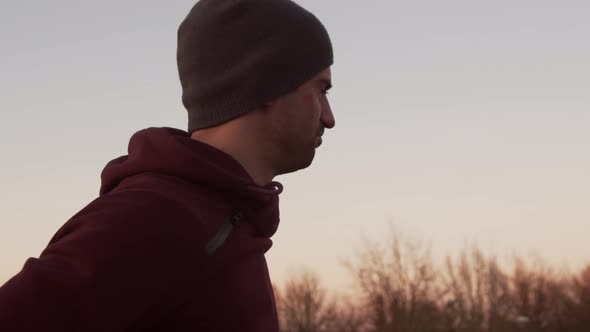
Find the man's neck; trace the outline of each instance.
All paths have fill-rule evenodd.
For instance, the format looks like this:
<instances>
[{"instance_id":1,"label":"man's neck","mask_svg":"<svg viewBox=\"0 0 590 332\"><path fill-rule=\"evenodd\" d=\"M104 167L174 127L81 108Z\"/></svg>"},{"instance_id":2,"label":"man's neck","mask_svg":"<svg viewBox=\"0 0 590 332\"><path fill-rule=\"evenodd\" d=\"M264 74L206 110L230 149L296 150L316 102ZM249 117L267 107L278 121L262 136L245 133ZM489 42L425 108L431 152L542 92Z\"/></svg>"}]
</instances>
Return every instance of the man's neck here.
<instances>
[{"instance_id":1,"label":"man's neck","mask_svg":"<svg viewBox=\"0 0 590 332\"><path fill-rule=\"evenodd\" d=\"M260 152L254 147L258 145L248 142L243 139L238 139L233 135L227 135L219 128L212 128L208 129L195 131L190 138L206 144L207 144L227 154L235 159L246 171L257 185L263 186L269 183L274 179L275 175L271 168L266 165L264 157L260 155Z\"/></svg>"}]
</instances>

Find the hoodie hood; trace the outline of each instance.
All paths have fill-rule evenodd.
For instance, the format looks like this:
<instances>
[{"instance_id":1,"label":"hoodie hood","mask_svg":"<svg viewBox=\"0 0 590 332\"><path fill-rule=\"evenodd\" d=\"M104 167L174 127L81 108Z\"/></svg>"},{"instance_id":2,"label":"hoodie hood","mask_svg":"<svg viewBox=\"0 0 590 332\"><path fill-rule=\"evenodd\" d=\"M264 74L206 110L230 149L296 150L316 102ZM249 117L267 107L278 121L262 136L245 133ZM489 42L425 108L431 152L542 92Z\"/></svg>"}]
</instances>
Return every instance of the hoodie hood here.
<instances>
[{"instance_id":1,"label":"hoodie hood","mask_svg":"<svg viewBox=\"0 0 590 332\"><path fill-rule=\"evenodd\" d=\"M269 237L275 233L279 223L278 196L284 187L278 182L272 182L264 186L257 185L238 161L227 154L207 144L191 139L187 132L171 128L148 128L135 133L130 140L128 148L128 155L120 157L109 162L104 169L101 175L101 182L100 195L104 195L114 190L121 181L128 177L148 172L172 176L221 192L228 198L228 202L240 202L236 209L244 210L248 220L255 223L255 228L263 235Z\"/></svg>"}]
</instances>

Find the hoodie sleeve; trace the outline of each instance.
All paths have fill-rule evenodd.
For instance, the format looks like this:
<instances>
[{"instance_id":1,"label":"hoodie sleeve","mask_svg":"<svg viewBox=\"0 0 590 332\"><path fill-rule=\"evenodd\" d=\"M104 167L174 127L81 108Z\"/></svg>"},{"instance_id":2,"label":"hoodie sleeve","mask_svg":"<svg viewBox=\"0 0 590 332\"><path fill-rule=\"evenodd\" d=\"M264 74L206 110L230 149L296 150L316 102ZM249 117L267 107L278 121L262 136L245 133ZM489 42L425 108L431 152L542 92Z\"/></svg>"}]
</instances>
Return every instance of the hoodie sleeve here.
<instances>
[{"instance_id":1,"label":"hoodie sleeve","mask_svg":"<svg viewBox=\"0 0 590 332\"><path fill-rule=\"evenodd\" d=\"M65 224L54 237L39 258L29 258L21 271L0 288L0 331L121 331L144 326L162 319L163 313L171 309L179 300L183 285L197 282L197 276L191 274L191 267L203 254L197 244L199 235L188 213L175 203L156 194L136 191L105 195L94 201Z\"/></svg>"}]
</instances>

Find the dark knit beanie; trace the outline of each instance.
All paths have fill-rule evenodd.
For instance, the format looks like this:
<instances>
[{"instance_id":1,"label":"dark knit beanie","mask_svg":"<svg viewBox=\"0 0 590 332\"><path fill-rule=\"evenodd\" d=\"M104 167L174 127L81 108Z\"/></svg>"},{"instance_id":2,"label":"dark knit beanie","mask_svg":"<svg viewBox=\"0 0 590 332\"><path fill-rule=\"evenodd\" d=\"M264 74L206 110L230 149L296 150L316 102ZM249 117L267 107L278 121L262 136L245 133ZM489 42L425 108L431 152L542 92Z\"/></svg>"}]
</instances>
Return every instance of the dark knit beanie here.
<instances>
[{"instance_id":1,"label":"dark knit beanie","mask_svg":"<svg viewBox=\"0 0 590 332\"><path fill-rule=\"evenodd\" d=\"M329 66L333 64L333 51L329 36L323 25L314 15L291 0L199 0L180 26L178 32L177 60L180 79L183 90L182 101L188 112L188 130L191 134L196 130L214 126L233 119L295 89Z\"/></svg>"}]
</instances>

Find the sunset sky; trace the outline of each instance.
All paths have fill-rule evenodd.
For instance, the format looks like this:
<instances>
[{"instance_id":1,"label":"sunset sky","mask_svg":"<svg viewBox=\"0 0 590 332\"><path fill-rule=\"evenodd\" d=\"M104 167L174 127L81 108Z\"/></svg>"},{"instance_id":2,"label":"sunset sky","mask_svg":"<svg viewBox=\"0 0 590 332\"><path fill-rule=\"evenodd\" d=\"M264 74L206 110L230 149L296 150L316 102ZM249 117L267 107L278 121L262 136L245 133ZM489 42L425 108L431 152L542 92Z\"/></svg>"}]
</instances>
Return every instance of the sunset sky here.
<instances>
[{"instance_id":1,"label":"sunset sky","mask_svg":"<svg viewBox=\"0 0 590 332\"><path fill-rule=\"evenodd\" d=\"M325 282L335 287L348 287L341 261L359 251L363 239L382 240L391 224L411 237L431 242L436 258L477 242L485 251L501 255L536 253L555 265L568 264L573 269L590 260L590 19L590 1L535 1L297 0L320 18L330 33L334 46L333 87L329 96L336 119L336 128L327 132L310 169L277 178L286 188L281 198L281 224L267 257L274 283L280 283L292 272L304 267L317 271ZM37 257L60 226L99 194L100 171L108 161L126 153L128 138L136 131L149 126L167 126L186 129L186 112L182 106L175 60L177 26L195 2L191 0L147 1L1 0L0 5L0 164L0 285L19 271L27 257Z\"/></svg>"}]
</instances>

